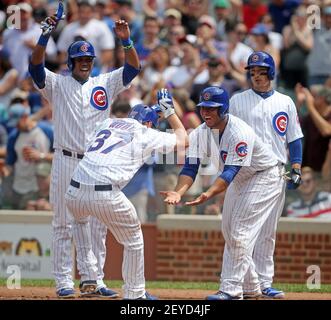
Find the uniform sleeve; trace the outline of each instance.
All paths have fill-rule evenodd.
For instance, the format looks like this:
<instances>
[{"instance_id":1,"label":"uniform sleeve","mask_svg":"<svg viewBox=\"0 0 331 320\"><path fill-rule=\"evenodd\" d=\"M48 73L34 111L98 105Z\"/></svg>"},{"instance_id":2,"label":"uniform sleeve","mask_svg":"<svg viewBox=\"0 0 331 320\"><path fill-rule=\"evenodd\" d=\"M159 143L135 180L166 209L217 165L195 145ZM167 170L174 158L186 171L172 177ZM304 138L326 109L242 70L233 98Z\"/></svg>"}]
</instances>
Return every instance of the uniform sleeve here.
<instances>
[{"instance_id":1,"label":"uniform sleeve","mask_svg":"<svg viewBox=\"0 0 331 320\"><path fill-rule=\"evenodd\" d=\"M229 140L228 149L228 153L226 158L225 165L246 166L250 166L251 164L252 157L255 140L255 136L254 136L253 132L241 130L238 130L236 135L231 137Z\"/></svg>"},{"instance_id":2,"label":"uniform sleeve","mask_svg":"<svg viewBox=\"0 0 331 320\"><path fill-rule=\"evenodd\" d=\"M50 71L46 68L45 67L46 76L45 83L45 87L40 89L36 84L34 84L35 88L42 94L42 96L52 104L53 95L55 94L56 83L57 83L59 75L56 74Z\"/></svg>"},{"instance_id":3,"label":"uniform sleeve","mask_svg":"<svg viewBox=\"0 0 331 320\"><path fill-rule=\"evenodd\" d=\"M145 143L146 147L152 151L154 150L164 154L166 154L173 151L175 146L176 146L176 136L175 134L158 131L154 129L148 128L144 134L143 136L147 138L146 139Z\"/></svg>"},{"instance_id":4,"label":"uniform sleeve","mask_svg":"<svg viewBox=\"0 0 331 320\"><path fill-rule=\"evenodd\" d=\"M289 96L288 98L289 100L288 113L289 111L288 128L286 134L287 139L287 143L290 143L298 139L303 137L303 133L302 132L296 107L293 101Z\"/></svg>"}]
</instances>

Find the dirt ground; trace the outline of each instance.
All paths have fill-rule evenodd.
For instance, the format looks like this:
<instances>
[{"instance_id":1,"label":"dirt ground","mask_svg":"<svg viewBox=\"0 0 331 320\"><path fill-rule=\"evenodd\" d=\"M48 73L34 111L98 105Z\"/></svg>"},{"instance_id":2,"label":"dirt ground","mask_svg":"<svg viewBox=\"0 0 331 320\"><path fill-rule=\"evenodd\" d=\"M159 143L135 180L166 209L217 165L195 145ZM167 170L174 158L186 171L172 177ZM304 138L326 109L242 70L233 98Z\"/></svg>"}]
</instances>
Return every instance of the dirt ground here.
<instances>
[{"instance_id":1,"label":"dirt ground","mask_svg":"<svg viewBox=\"0 0 331 320\"><path fill-rule=\"evenodd\" d=\"M0 300L57 300L54 288L44 287L24 287L20 289L14 289L10 290L5 287L0 287ZM150 289L149 292L163 300L203 300L209 294L215 293L213 291L205 290L186 290L164 289ZM331 300L331 293L286 293L286 300ZM121 293L121 289L114 289ZM79 299L78 290L77 291L77 299ZM87 299L91 299L96 300L96 298L84 298Z\"/></svg>"}]
</instances>

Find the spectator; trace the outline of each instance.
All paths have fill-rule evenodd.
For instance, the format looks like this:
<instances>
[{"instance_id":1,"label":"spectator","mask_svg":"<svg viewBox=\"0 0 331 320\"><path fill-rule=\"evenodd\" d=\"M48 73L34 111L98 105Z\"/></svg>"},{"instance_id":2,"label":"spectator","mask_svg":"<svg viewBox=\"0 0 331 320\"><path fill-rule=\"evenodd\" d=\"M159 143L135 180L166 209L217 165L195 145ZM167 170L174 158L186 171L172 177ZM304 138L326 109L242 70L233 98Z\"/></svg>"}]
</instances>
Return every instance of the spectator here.
<instances>
[{"instance_id":1,"label":"spectator","mask_svg":"<svg viewBox=\"0 0 331 320\"><path fill-rule=\"evenodd\" d=\"M167 40L168 44L168 49L170 56L170 64L175 66L179 66L181 62L182 52L180 47L180 43L181 39L185 38L186 34L185 29L182 25L177 25L179 26L174 26L170 29Z\"/></svg>"},{"instance_id":2,"label":"spectator","mask_svg":"<svg viewBox=\"0 0 331 320\"><path fill-rule=\"evenodd\" d=\"M130 30L130 36L134 43L138 43L142 41L143 31L143 23L139 17L137 16L136 12L133 7L132 1L130 0L114 0L115 5L114 7L114 11L119 15L120 19L122 19L128 22Z\"/></svg>"},{"instance_id":3,"label":"spectator","mask_svg":"<svg viewBox=\"0 0 331 320\"><path fill-rule=\"evenodd\" d=\"M65 64L67 60L67 51L71 43L78 39L89 41L95 49L96 59L95 67L99 68L110 69L113 65L113 50L115 46L114 37L110 30L104 22L94 18L94 7L91 0L82 0L78 2L78 21L75 21L65 26L59 38L57 45L60 52L60 61Z\"/></svg>"},{"instance_id":4,"label":"spectator","mask_svg":"<svg viewBox=\"0 0 331 320\"><path fill-rule=\"evenodd\" d=\"M313 170L309 167L303 167L302 170L301 185L298 189L299 199L289 204L286 209L287 217L313 218L327 220L331 220L331 193L326 192L322 191L318 191L316 178Z\"/></svg>"},{"instance_id":5,"label":"spectator","mask_svg":"<svg viewBox=\"0 0 331 320\"><path fill-rule=\"evenodd\" d=\"M312 89L312 93L307 89L298 84L296 87L297 102L299 107L305 100L307 105L308 114L303 118L301 122L304 133L305 141L304 139L303 158L303 166L308 166L317 172L321 172L322 166L325 160L331 135L331 89L322 86L314 87Z\"/></svg>"},{"instance_id":6,"label":"spectator","mask_svg":"<svg viewBox=\"0 0 331 320\"><path fill-rule=\"evenodd\" d=\"M282 79L284 82L286 88L293 89L297 83L301 83L305 88L308 84L308 75L307 60L309 52L312 50L314 43L313 33L307 22L307 17L306 8L303 6L299 6L296 10L291 19L290 25L284 27L283 31L284 47L282 54Z\"/></svg>"},{"instance_id":7,"label":"spectator","mask_svg":"<svg viewBox=\"0 0 331 320\"><path fill-rule=\"evenodd\" d=\"M260 23L263 23L269 29L269 33L268 33L270 41L273 47L277 48L280 52L283 48L283 38L282 34L279 33L274 31L274 23L272 19L272 16L268 13L260 18Z\"/></svg>"},{"instance_id":8,"label":"spectator","mask_svg":"<svg viewBox=\"0 0 331 320\"><path fill-rule=\"evenodd\" d=\"M11 64L9 60L9 54L5 50L1 50L0 53L0 121L5 120L11 97L11 95L17 85L19 75L16 69L12 68Z\"/></svg>"},{"instance_id":9,"label":"spectator","mask_svg":"<svg viewBox=\"0 0 331 320\"><path fill-rule=\"evenodd\" d=\"M276 75L279 68L280 60L280 54L278 49L274 47L273 46L270 42L269 35L269 28L265 25L260 23L256 25L251 29L252 41L251 47L256 51L263 51L269 53L274 59L276 70Z\"/></svg>"},{"instance_id":10,"label":"spectator","mask_svg":"<svg viewBox=\"0 0 331 320\"><path fill-rule=\"evenodd\" d=\"M214 0L213 2L216 21L216 36L217 40L223 41L227 41L227 36L226 31L228 28L228 24L231 23L235 23L237 22L236 18L231 9L231 5L229 1L230 0Z\"/></svg>"},{"instance_id":11,"label":"spectator","mask_svg":"<svg viewBox=\"0 0 331 320\"><path fill-rule=\"evenodd\" d=\"M249 33L253 27L258 23L261 17L267 13L268 9L266 5L260 0L248 0L243 6L243 21L246 26L248 30Z\"/></svg>"},{"instance_id":12,"label":"spectator","mask_svg":"<svg viewBox=\"0 0 331 320\"><path fill-rule=\"evenodd\" d=\"M198 104L200 99L200 93L206 88L212 86L221 86L228 92L230 96L236 91L245 85L246 77L235 71L226 60L220 58L216 56L211 56L208 60L207 64L208 68L209 80L201 84L199 83L193 85L191 92L191 97L195 104Z\"/></svg>"},{"instance_id":13,"label":"spectator","mask_svg":"<svg viewBox=\"0 0 331 320\"><path fill-rule=\"evenodd\" d=\"M21 26L20 29L7 29L4 31L3 42L3 49L9 53L10 61L12 65L18 72L19 76L19 80L24 78L28 71L29 58L32 52L32 50L35 46L40 35L40 25L35 22L32 16L32 7L27 3L22 2L17 5L20 10L20 22ZM51 38L48 44L46 51L48 58L55 57L57 52L55 44L52 38Z\"/></svg>"},{"instance_id":14,"label":"spectator","mask_svg":"<svg viewBox=\"0 0 331 320\"><path fill-rule=\"evenodd\" d=\"M314 30L314 44L312 49L310 52L308 59L309 85L318 84L324 84L325 82L331 74L330 43L331 45L331 5L326 7L322 11L322 25L320 29Z\"/></svg>"},{"instance_id":15,"label":"spectator","mask_svg":"<svg viewBox=\"0 0 331 320\"><path fill-rule=\"evenodd\" d=\"M272 0L269 5L268 10L270 14L271 15L275 25L275 31L279 33L282 33L284 27L290 23L290 20L293 13L300 3L301 0Z\"/></svg>"},{"instance_id":16,"label":"spectator","mask_svg":"<svg viewBox=\"0 0 331 320\"><path fill-rule=\"evenodd\" d=\"M329 141L328 149L322 168L322 181L324 185L323 189L329 192L331 192L331 138Z\"/></svg>"},{"instance_id":17,"label":"spectator","mask_svg":"<svg viewBox=\"0 0 331 320\"><path fill-rule=\"evenodd\" d=\"M154 85L161 81L166 84L171 80L173 75L177 69L176 67L170 65L170 58L168 49L164 46L160 45L153 49L148 58L142 73L140 74L141 82L141 86L144 92L142 93L146 93L151 91Z\"/></svg>"},{"instance_id":18,"label":"spectator","mask_svg":"<svg viewBox=\"0 0 331 320\"><path fill-rule=\"evenodd\" d=\"M152 16L148 16L144 18L143 34L143 38L138 42L136 46L136 50L138 54L141 65L144 66L150 53L159 45L161 44L160 40L158 36L160 29L159 23L157 18Z\"/></svg>"},{"instance_id":19,"label":"spectator","mask_svg":"<svg viewBox=\"0 0 331 320\"><path fill-rule=\"evenodd\" d=\"M182 15L181 12L176 9L172 8L169 9L164 12L164 19L163 23L162 28L159 34L159 37L163 43L164 42L169 43L169 41L170 33L173 27L177 26L181 26L181 19Z\"/></svg>"},{"instance_id":20,"label":"spectator","mask_svg":"<svg viewBox=\"0 0 331 320\"><path fill-rule=\"evenodd\" d=\"M20 104L14 104L9 111L9 125L17 127L10 134L8 139L6 164L10 172L13 172L13 192L12 205L14 209L25 209L28 201L37 199L39 190L37 178L37 171L41 169L39 165L44 162L52 162L52 155L51 151L53 138L52 131L48 127L44 126L29 118L29 112L27 108Z\"/></svg>"}]
</instances>

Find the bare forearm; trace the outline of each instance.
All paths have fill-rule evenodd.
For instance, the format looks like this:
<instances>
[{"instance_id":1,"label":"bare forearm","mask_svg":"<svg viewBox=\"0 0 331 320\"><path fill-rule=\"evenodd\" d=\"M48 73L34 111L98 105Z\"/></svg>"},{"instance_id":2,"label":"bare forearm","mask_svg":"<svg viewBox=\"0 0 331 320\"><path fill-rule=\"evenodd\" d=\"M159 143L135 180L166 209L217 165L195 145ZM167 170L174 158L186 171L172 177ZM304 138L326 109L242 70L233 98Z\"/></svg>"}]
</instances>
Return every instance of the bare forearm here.
<instances>
[{"instance_id":1,"label":"bare forearm","mask_svg":"<svg viewBox=\"0 0 331 320\"><path fill-rule=\"evenodd\" d=\"M188 136L184 127L182 123L176 114L171 114L167 119L168 122L171 127L174 131L176 136L177 144L176 150L184 150L188 145Z\"/></svg>"},{"instance_id":2,"label":"bare forearm","mask_svg":"<svg viewBox=\"0 0 331 320\"><path fill-rule=\"evenodd\" d=\"M138 55L134 47L130 48L132 49L128 49L124 50L125 54L125 62L129 64L135 68L138 69L140 68L140 64Z\"/></svg>"},{"instance_id":3,"label":"bare forearm","mask_svg":"<svg viewBox=\"0 0 331 320\"><path fill-rule=\"evenodd\" d=\"M43 63L45 59L45 53L46 47L42 46L37 44L34 49L32 53L31 59L31 63L34 65L38 65Z\"/></svg>"},{"instance_id":4,"label":"bare forearm","mask_svg":"<svg viewBox=\"0 0 331 320\"><path fill-rule=\"evenodd\" d=\"M315 107L307 102L307 105L309 113L316 127L320 132L322 136L327 137L327 136L331 136L331 124L323 118L315 108Z\"/></svg>"},{"instance_id":5,"label":"bare forearm","mask_svg":"<svg viewBox=\"0 0 331 320\"><path fill-rule=\"evenodd\" d=\"M193 180L191 177L184 175L180 175L176 186L174 190L182 196L186 193L186 192L192 185L194 181Z\"/></svg>"},{"instance_id":6,"label":"bare forearm","mask_svg":"<svg viewBox=\"0 0 331 320\"><path fill-rule=\"evenodd\" d=\"M218 177L215 181L205 193L206 195L207 193L208 199L209 199L222 192L226 190L228 185L227 184L223 179L219 178Z\"/></svg>"}]
</instances>

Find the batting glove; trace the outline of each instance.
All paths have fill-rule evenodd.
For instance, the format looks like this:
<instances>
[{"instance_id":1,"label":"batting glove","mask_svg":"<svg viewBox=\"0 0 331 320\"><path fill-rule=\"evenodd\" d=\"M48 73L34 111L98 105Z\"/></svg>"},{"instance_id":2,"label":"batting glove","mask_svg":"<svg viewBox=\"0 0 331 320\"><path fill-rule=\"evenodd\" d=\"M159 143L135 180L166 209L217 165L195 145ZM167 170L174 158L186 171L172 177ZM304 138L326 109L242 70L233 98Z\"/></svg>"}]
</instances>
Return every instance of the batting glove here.
<instances>
[{"instance_id":1,"label":"batting glove","mask_svg":"<svg viewBox=\"0 0 331 320\"><path fill-rule=\"evenodd\" d=\"M42 30L42 35L45 36L49 36L53 30L57 27L59 21L65 19L64 6L62 1L60 1L59 4L56 14L51 18L52 17L48 17L43 21L41 22L40 26Z\"/></svg>"},{"instance_id":2,"label":"batting glove","mask_svg":"<svg viewBox=\"0 0 331 320\"><path fill-rule=\"evenodd\" d=\"M301 182L301 170L299 169L294 169L292 168L290 176L290 179L287 184L287 188L290 189L296 189L300 186Z\"/></svg>"},{"instance_id":3,"label":"batting glove","mask_svg":"<svg viewBox=\"0 0 331 320\"><path fill-rule=\"evenodd\" d=\"M157 92L158 105L159 105L163 113L165 118L167 118L173 114L175 114L175 112L171 94L170 93L167 89L163 88Z\"/></svg>"}]
</instances>

